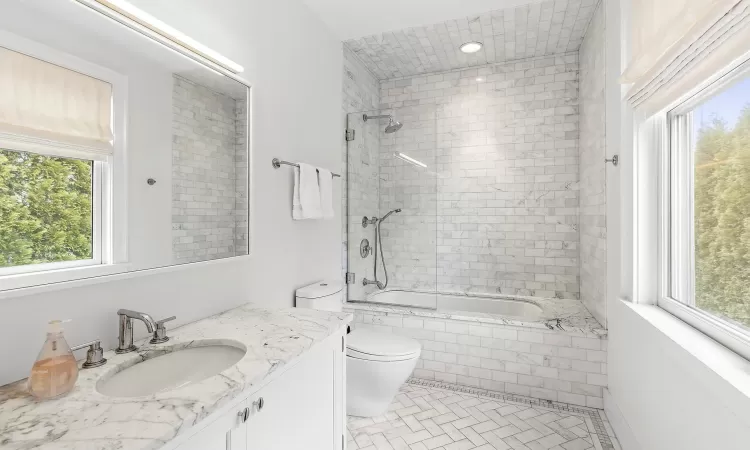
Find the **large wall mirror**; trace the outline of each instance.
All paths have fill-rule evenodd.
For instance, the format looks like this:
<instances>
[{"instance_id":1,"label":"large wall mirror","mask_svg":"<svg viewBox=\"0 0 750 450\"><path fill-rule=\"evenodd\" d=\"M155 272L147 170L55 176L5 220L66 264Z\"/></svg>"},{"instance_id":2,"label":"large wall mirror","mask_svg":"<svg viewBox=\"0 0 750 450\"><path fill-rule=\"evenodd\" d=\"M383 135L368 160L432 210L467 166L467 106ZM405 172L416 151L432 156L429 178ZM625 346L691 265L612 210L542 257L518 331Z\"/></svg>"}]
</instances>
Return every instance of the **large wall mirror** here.
<instances>
[{"instance_id":1,"label":"large wall mirror","mask_svg":"<svg viewBox=\"0 0 750 450\"><path fill-rule=\"evenodd\" d=\"M4 0L0 20L0 291L176 265L249 255L250 247L250 86L238 76L191 53L192 49L174 50L126 21L117 21L81 0Z\"/></svg>"}]
</instances>

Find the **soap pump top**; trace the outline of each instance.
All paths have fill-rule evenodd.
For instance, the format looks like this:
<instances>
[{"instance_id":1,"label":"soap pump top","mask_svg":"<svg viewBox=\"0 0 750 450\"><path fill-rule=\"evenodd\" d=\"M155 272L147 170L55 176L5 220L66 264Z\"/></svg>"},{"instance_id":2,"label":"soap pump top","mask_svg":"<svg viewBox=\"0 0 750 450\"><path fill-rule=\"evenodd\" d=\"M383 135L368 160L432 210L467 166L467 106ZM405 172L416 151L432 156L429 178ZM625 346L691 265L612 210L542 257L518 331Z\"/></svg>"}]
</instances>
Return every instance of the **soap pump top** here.
<instances>
[{"instance_id":1,"label":"soap pump top","mask_svg":"<svg viewBox=\"0 0 750 450\"><path fill-rule=\"evenodd\" d=\"M77 380L78 374L77 363L71 350L64 337L62 324L68 321L53 320L49 322L46 340L32 368L28 384L30 394L39 399L49 399L65 394L72 390Z\"/></svg>"}]
</instances>

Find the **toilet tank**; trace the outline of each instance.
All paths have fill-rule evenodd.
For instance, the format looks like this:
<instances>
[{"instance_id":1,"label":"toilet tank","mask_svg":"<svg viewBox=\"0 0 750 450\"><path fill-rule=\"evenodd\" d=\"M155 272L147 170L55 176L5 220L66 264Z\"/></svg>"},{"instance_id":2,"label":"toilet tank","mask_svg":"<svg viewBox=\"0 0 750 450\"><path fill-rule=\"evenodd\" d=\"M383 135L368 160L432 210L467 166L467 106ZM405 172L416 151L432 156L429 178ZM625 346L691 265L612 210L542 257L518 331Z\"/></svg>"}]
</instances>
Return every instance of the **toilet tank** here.
<instances>
[{"instance_id":1,"label":"toilet tank","mask_svg":"<svg viewBox=\"0 0 750 450\"><path fill-rule=\"evenodd\" d=\"M342 311L343 303L343 284L338 281L325 280L301 288L296 291L296 307L323 310L337 312Z\"/></svg>"}]
</instances>

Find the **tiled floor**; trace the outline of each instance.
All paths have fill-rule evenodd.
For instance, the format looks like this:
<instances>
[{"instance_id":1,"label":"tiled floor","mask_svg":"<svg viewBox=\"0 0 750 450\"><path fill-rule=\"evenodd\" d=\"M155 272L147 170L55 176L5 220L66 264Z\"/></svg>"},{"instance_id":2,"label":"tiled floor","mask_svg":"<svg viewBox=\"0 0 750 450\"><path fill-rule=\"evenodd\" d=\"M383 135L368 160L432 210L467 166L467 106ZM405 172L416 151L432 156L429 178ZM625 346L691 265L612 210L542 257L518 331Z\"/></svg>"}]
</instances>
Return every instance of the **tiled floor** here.
<instances>
[{"instance_id":1,"label":"tiled floor","mask_svg":"<svg viewBox=\"0 0 750 450\"><path fill-rule=\"evenodd\" d=\"M348 450L494 450L621 450L603 411L587 408L425 380L410 379L401 389L385 415L374 418L348 417Z\"/></svg>"}]
</instances>

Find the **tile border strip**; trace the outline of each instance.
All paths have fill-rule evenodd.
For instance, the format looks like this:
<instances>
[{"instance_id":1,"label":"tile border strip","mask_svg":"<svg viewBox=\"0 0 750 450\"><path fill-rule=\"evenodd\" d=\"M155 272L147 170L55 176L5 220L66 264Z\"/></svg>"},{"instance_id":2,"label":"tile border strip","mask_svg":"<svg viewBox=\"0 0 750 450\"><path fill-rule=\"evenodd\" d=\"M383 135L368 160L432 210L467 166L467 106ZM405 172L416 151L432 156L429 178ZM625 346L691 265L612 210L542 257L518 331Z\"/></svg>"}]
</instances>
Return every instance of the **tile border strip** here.
<instances>
[{"instance_id":1,"label":"tile border strip","mask_svg":"<svg viewBox=\"0 0 750 450\"><path fill-rule=\"evenodd\" d=\"M611 440L598 409L578 406L564 403L521 396L493 391L461 385L447 383L411 377L405 383L415 386L421 386L457 392L495 399L532 406L537 406L549 409L568 412L585 415L590 418L593 425L602 450L616 450Z\"/></svg>"}]
</instances>

